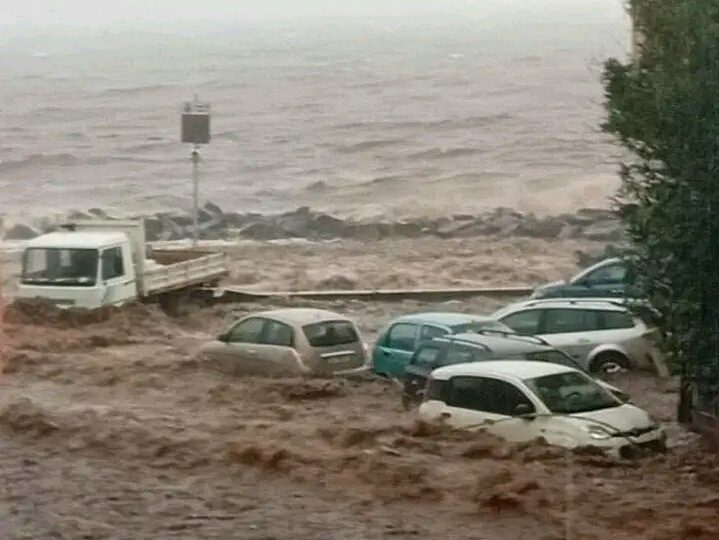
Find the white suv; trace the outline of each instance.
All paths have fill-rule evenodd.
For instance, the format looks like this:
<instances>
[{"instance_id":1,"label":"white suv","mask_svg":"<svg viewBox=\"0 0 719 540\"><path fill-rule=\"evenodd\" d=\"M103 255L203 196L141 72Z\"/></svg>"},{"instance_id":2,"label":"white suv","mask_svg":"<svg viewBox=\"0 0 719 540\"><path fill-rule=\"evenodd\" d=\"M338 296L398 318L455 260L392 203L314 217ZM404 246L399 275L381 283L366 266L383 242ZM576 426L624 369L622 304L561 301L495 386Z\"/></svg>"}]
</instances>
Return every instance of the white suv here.
<instances>
[{"instance_id":1,"label":"white suv","mask_svg":"<svg viewBox=\"0 0 719 540\"><path fill-rule=\"evenodd\" d=\"M658 347L661 337L659 330L649 324L641 317L632 313L619 299L544 299L523 302L511 305L491 315L520 334L540 336L552 346L565 352L586 369L595 372L606 369L654 368L662 354Z\"/></svg>"}]
</instances>

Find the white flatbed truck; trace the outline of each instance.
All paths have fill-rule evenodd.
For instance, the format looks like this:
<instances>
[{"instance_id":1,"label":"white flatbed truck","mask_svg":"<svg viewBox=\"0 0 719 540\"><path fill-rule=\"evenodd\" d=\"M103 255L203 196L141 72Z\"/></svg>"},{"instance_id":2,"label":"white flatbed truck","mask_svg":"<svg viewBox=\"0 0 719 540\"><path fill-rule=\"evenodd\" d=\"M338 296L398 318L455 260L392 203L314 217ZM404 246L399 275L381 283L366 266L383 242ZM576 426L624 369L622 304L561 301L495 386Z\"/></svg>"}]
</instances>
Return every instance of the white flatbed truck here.
<instances>
[{"instance_id":1,"label":"white flatbed truck","mask_svg":"<svg viewBox=\"0 0 719 540\"><path fill-rule=\"evenodd\" d=\"M177 301L196 287L216 286L221 278L228 273L226 254L222 253L184 249L161 250L152 248L145 243L144 221L97 220L77 222L64 226L63 230L42 235L28 242L23 252L22 270L16 296L17 300L38 299L63 307L97 309L107 306L117 306L136 301L158 301L164 308L175 309Z\"/></svg>"}]
</instances>

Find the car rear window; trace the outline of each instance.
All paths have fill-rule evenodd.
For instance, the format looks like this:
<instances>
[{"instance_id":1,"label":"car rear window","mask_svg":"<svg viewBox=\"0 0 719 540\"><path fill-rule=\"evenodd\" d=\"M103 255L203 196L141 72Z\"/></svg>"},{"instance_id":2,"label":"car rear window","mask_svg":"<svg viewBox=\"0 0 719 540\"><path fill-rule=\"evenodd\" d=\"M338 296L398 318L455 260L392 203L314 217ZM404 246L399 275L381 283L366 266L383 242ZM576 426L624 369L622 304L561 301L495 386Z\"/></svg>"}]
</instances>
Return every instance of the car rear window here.
<instances>
[{"instance_id":1,"label":"car rear window","mask_svg":"<svg viewBox=\"0 0 719 540\"><path fill-rule=\"evenodd\" d=\"M304 326L303 331L308 341L312 347L328 347L355 343L359 341L358 335L352 323L345 321L325 321Z\"/></svg>"}]
</instances>

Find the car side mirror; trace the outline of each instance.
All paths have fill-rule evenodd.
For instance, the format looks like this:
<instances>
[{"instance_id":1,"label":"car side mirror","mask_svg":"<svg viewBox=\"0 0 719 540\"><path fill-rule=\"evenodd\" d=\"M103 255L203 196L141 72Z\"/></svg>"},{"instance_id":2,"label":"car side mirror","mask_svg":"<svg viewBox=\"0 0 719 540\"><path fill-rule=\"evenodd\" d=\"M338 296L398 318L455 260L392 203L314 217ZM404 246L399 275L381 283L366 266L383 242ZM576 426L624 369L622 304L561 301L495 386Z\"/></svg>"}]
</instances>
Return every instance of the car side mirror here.
<instances>
[{"instance_id":1,"label":"car side mirror","mask_svg":"<svg viewBox=\"0 0 719 540\"><path fill-rule=\"evenodd\" d=\"M222 333L224 334L220 334L217 338L218 341L227 343L228 341L229 343L229 333Z\"/></svg>"},{"instance_id":2,"label":"car side mirror","mask_svg":"<svg viewBox=\"0 0 719 540\"><path fill-rule=\"evenodd\" d=\"M517 417L521 417L527 420L533 420L534 418L533 411L529 404L521 403L515 407L513 416Z\"/></svg>"}]
</instances>

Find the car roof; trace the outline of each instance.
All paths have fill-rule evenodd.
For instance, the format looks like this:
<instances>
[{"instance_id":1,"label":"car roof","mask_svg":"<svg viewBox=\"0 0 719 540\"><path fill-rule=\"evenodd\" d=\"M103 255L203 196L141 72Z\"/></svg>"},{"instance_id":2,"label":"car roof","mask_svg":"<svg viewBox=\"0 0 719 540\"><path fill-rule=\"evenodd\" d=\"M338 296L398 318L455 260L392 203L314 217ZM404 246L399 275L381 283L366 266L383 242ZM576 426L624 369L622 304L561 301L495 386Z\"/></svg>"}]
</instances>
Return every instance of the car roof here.
<instances>
[{"instance_id":1,"label":"car roof","mask_svg":"<svg viewBox=\"0 0 719 540\"><path fill-rule=\"evenodd\" d=\"M488 361L456 364L440 368L432 372L432 379L446 380L458 376L509 376L520 380L529 379L556 374L580 371L563 365L546 362L525 361L492 360Z\"/></svg>"},{"instance_id":2,"label":"car roof","mask_svg":"<svg viewBox=\"0 0 719 540\"><path fill-rule=\"evenodd\" d=\"M606 311L626 312L629 308L623 302L621 298L599 298L558 298L534 299L512 304L497 311L493 316L500 317L505 316L513 312L534 307L548 309L592 309Z\"/></svg>"},{"instance_id":3,"label":"car roof","mask_svg":"<svg viewBox=\"0 0 719 540\"><path fill-rule=\"evenodd\" d=\"M125 242L129 239L124 233L118 232L52 232L38 237L27 242L26 248L55 249L97 249L112 246Z\"/></svg>"},{"instance_id":4,"label":"car roof","mask_svg":"<svg viewBox=\"0 0 719 540\"><path fill-rule=\"evenodd\" d=\"M331 311L308 308L287 308L283 309L272 310L250 314L249 317L261 317L274 319L281 322L294 325L303 325L331 321L350 321L347 317Z\"/></svg>"},{"instance_id":5,"label":"car roof","mask_svg":"<svg viewBox=\"0 0 719 540\"><path fill-rule=\"evenodd\" d=\"M421 313L410 314L399 317L393 321L394 323L401 322L405 322L426 323L447 326L454 326L494 320L489 317L451 312L423 312Z\"/></svg>"},{"instance_id":6,"label":"car roof","mask_svg":"<svg viewBox=\"0 0 719 540\"><path fill-rule=\"evenodd\" d=\"M531 341L538 339L531 336L521 336L517 334L487 333L464 333L455 335L443 336L432 341L443 341L488 347L495 354L511 356L519 354L551 350L555 348L537 341Z\"/></svg>"}]
</instances>

